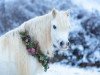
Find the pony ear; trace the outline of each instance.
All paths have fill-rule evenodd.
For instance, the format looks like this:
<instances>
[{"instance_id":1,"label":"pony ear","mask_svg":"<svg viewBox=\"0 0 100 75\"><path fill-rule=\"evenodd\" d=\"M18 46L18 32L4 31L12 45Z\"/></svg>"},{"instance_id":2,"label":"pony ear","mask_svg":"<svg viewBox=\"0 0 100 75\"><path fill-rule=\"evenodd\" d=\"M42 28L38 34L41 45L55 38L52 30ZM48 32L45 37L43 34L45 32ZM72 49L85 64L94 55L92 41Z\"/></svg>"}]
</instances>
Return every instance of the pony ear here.
<instances>
[{"instance_id":1,"label":"pony ear","mask_svg":"<svg viewBox=\"0 0 100 75\"><path fill-rule=\"evenodd\" d=\"M52 10L52 14L54 18L55 18L57 14L57 10L55 8Z\"/></svg>"},{"instance_id":2,"label":"pony ear","mask_svg":"<svg viewBox=\"0 0 100 75\"><path fill-rule=\"evenodd\" d=\"M70 15L70 11L72 10L68 9L69 10L65 11L65 13L68 17Z\"/></svg>"}]
</instances>

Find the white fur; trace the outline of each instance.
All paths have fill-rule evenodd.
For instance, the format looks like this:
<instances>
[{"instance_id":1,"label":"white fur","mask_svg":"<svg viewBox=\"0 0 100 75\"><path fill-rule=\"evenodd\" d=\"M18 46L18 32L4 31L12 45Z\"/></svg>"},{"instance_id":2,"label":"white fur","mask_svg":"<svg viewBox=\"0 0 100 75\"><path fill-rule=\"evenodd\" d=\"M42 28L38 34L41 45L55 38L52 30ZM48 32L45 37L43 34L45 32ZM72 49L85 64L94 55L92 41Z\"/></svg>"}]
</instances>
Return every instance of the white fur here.
<instances>
[{"instance_id":1,"label":"white fur","mask_svg":"<svg viewBox=\"0 0 100 75\"><path fill-rule=\"evenodd\" d=\"M61 11L62 12L57 11L56 17L51 21L51 26L55 25L57 28L54 30L52 27L51 30L52 36L51 34L52 38L53 44L55 44L58 50L67 50L65 48L68 48L66 44L63 46L64 48L61 48L59 44L62 40L63 41L66 43L69 42L68 39L69 34L71 25L70 26L70 22L69 17L67 12Z\"/></svg>"},{"instance_id":2,"label":"white fur","mask_svg":"<svg viewBox=\"0 0 100 75\"><path fill-rule=\"evenodd\" d=\"M52 30L52 26L51 23L54 19L53 14L52 16L53 12L50 12L50 13L43 16L37 17L28 21L23 23L22 25L15 29L8 32L4 35L0 37L0 75L36 75L37 73L38 72L43 71L43 67L41 65L33 56L29 55L23 42L22 41L19 33L25 31L27 31L32 39L34 39L38 41L42 52L46 55L49 55L47 56L52 57L53 55L53 49L52 45L54 41L53 42L53 38L56 36L52 34L56 33L50 30ZM67 30L69 25L67 22L67 18L65 14L63 13L65 12L58 12L56 13L56 17L55 19L58 24L58 25L60 32L59 30L60 34L62 30L65 30L67 26ZM56 40L55 38L54 40ZM57 33L58 35L58 32ZM47 54L48 53L50 54Z\"/></svg>"}]
</instances>

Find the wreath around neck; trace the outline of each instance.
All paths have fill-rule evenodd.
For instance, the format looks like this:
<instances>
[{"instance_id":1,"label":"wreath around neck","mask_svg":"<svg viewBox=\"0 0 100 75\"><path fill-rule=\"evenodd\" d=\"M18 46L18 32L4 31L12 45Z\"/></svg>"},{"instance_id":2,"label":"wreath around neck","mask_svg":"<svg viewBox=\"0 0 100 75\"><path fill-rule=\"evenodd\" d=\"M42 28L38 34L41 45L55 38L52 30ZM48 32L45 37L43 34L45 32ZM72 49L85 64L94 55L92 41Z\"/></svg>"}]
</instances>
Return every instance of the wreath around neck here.
<instances>
[{"instance_id":1,"label":"wreath around neck","mask_svg":"<svg viewBox=\"0 0 100 75\"><path fill-rule=\"evenodd\" d=\"M32 41L30 36L29 36L27 32L20 32L20 34L21 38L24 43L26 47L27 52L31 55L35 57L37 59L39 63L42 63L40 64L44 67L44 71L48 71L46 70L50 67L48 65L49 61L49 57L43 54L40 49L38 42L33 39L33 41Z\"/></svg>"}]
</instances>

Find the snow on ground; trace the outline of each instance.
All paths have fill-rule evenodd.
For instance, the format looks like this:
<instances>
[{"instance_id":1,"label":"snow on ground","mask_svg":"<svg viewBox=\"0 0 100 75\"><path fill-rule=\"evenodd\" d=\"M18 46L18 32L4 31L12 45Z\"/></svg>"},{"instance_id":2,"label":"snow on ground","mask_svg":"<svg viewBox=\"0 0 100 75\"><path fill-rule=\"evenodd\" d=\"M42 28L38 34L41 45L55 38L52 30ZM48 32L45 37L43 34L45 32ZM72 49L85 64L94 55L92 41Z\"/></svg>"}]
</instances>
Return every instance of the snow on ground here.
<instances>
[{"instance_id":1,"label":"snow on ground","mask_svg":"<svg viewBox=\"0 0 100 75\"><path fill-rule=\"evenodd\" d=\"M94 69L82 69L77 67L76 69L76 67L72 67L58 64L53 64L51 65L50 66L50 67L47 72L45 72L41 74L40 73L37 75L100 75L100 69L98 72L96 68L96 70Z\"/></svg>"}]
</instances>

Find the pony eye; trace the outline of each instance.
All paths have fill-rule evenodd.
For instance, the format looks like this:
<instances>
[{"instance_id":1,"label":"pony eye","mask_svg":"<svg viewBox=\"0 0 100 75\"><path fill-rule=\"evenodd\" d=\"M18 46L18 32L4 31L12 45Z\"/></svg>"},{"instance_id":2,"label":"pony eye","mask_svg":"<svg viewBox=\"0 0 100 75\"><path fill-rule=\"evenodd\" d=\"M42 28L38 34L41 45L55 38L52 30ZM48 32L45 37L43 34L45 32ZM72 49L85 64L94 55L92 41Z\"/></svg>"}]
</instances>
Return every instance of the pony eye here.
<instances>
[{"instance_id":1,"label":"pony eye","mask_svg":"<svg viewBox=\"0 0 100 75\"><path fill-rule=\"evenodd\" d=\"M57 28L54 24L53 27L53 29L56 29Z\"/></svg>"}]
</instances>

